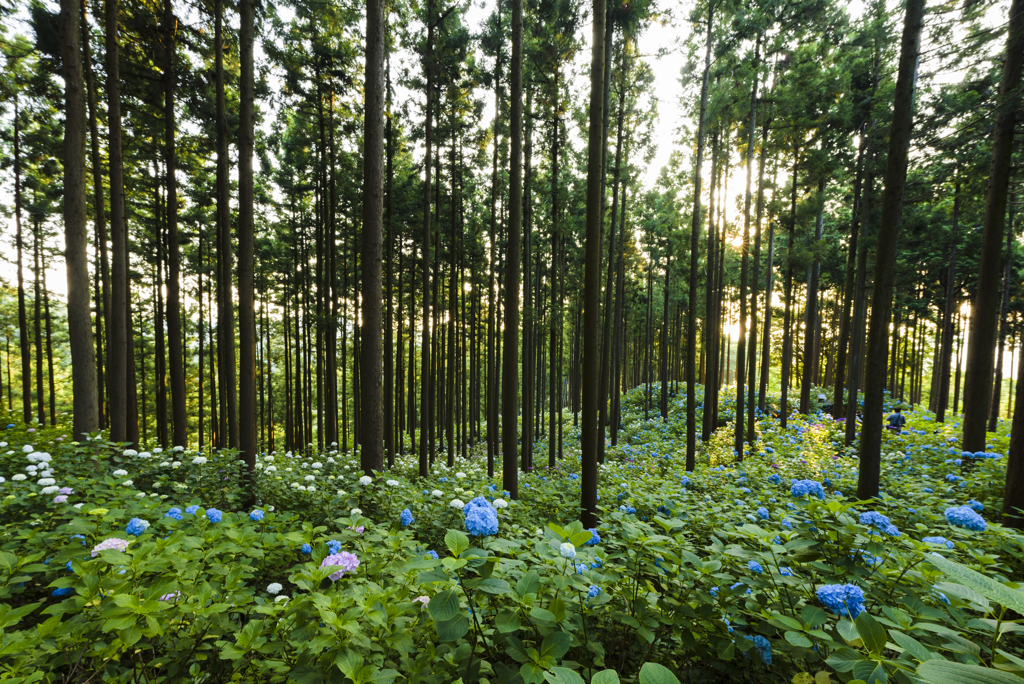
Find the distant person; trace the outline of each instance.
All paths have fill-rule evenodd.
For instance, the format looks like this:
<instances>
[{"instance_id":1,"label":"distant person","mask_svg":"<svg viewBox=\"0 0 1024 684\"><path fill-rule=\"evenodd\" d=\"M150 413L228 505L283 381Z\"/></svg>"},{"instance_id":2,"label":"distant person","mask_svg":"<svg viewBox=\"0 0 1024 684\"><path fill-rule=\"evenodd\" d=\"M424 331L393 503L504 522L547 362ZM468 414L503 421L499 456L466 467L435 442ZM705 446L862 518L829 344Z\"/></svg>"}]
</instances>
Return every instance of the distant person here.
<instances>
[{"instance_id":1,"label":"distant person","mask_svg":"<svg viewBox=\"0 0 1024 684\"><path fill-rule=\"evenodd\" d=\"M906 424L906 417L902 413L902 407L896 407L893 414L888 416L886 429L892 430L898 433L902 431L902 429Z\"/></svg>"}]
</instances>

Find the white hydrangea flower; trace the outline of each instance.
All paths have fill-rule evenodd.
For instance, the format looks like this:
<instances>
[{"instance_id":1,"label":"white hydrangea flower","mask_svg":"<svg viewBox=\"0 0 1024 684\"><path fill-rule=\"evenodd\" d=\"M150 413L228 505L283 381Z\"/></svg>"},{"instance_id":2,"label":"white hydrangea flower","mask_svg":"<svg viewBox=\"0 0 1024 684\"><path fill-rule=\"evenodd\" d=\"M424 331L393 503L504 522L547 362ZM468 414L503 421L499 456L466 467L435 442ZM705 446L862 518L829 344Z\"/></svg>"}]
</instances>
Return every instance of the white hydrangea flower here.
<instances>
[{"instance_id":1,"label":"white hydrangea flower","mask_svg":"<svg viewBox=\"0 0 1024 684\"><path fill-rule=\"evenodd\" d=\"M467 477L466 473L460 471L458 472L457 472L455 476L460 479L463 479Z\"/></svg>"},{"instance_id":2,"label":"white hydrangea flower","mask_svg":"<svg viewBox=\"0 0 1024 684\"><path fill-rule=\"evenodd\" d=\"M157 447L152 450L153 455L154 454L159 454L163 452L163 450L161 447Z\"/></svg>"},{"instance_id":3,"label":"white hydrangea flower","mask_svg":"<svg viewBox=\"0 0 1024 684\"><path fill-rule=\"evenodd\" d=\"M209 460L205 457L201 456L196 456L192 461L193 464L200 465L206 464Z\"/></svg>"},{"instance_id":4,"label":"white hydrangea flower","mask_svg":"<svg viewBox=\"0 0 1024 684\"><path fill-rule=\"evenodd\" d=\"M14 475L13 474L12 479L14 481L23 481L27 479L26 475L22 473L18 473Z\"/></svg>"},{"instance_id":5,"label":"white hydrangea flower","mask_svg":"<svg viewBox=\"0 0 1024 684\"><path fill-rule=\"evenodd\" d=\"M74 506L76 509L80 509L84 506L84 502L79 502L81 503L74 504Z\"/></svg>"},{"instance_id":6,"label":"white hydrangea flower","mask_svg":"<svg viewBox=\"0 0 1024 684\"><path fill-rule=\"evenodd\" d=\"M36 481L38 485L43 487L55 484L55 479L48 477L44 477Z\"/></svg>"},{"instance_id":7,"label":"white hydrangea flower","mask_svg":"<svg viewBox=\"0 0 1024 684\"><path fill-rule=\"evenodd\" d=\"M277 470L276 466L272 465L265 467L266 472L274 472Z\"/></svg>"},{"instance_id":8,"label":"white hydrangea flower","mask_svg":"<svg viewBox=\"0 0 1024 684\"><path fill-rule=\"evenodd\" d=\"M9 444L5 441L1 441L3 442L0 442L0 448L7 447L8 445Z\"/></svg>"},{"instance_id":9,"label":"white hydrangea flower","mask_svg":"<svg viewBox=\"0 0 1024 684\"><path fill-rule=\"evenodd\" d=\"M0 477L0 483L2 483L6 482L6 479L1 476Z\"/></svg>"},{"instance_id":10,"label":"white hydrangea flower","mask_svg":"<svg viewBox=\"0 0 1024 684\"><path fill-rule=\"evenodd\" d=\"M314 475L306 475L304 478L305 481L312 482L316 479Z\"/></svg>"},{"instance_id":11,"label":"white hydrangea flower","mask_svg":"<svg viewBox=\"0 0 1024 684\"><path fill-rule=\"evenodd\" d=\"M52 494L58 492L60 488L54 485L49 486L45 487L41 490L41 494L46 495Z\"/></svg>"},{"instance_id":12,"label":"white hydrangea flower","mask_svg":"<svg viewBox=\"0 0 1024 684\"><path fill-rule=\"evenodd\" d=\"M286 595L280 595L275 598L274 602L277 603L281 603L285 602L289 600L289 597Z\"/></svg>"},{"instance_id":13,"label":"white hydrangea flower","mask_svg":"<svg viewBox=\"0 0 1024 684\"><path fill-rule=\"evenodd\" d=\"M284 587L279 583L275 582L268 585L266 589L267 592L273 595L278 594Z\"/></svg>"},{"instance_id":14,"label":"white hydrangea flower","mask_svg":"<svg viewBox=\"0 0 1024 684\"><path fill-rule=\"evenodd\" d=\"M173 447L172 451L175 452L182 452L185 450L185 446L177 445Z\"/></svg>"},{"instance_id":15,"label":"white hydrangea flower","mask_svg":"<svg viewBox=\"0 0 1024 684\"><path fill-rule=\"evenodd\" d=\"M431 493L432 496L437 497L442 497L444 493L440 490L434 489Z\"/></svg>"},{"instance_id":16,"label":"white hydrangea flower","mask_svg":"<svg viewBox=\"0 0 1024 684\"><path fill-rule=\"evenodd\" d=\"M350 512L351 515L362 515L362 510L358 508L352 508Z\"/></svg>"},{"instance_id":17,"label":"white hydrangea flower","mask_svg":"<svg viewBox=\"0 0 1024 684\"><path fill-rule=\"evenodd\" d=\"M122 485L127 487L133 485L133 480L130 479L123 481Z\"/></svg>"},{"instance_id":18,"label":"white hydrangea flower","mask_svg":"<svg viewBox=\"0 0 1024 684\"><path fill-rule=\"evenodd\" d=\"M493 501L493 507L497 509L503 509L508 507L508 503L504 499L498 498Z\"/></svg>"},{"instance_id":19,"label":"white hydrangea flower","mask_svg":"<svg viewBox=\"0 0 1024 684\"><path fill-rule=\"evenodd\" d=\"M146 496L147 496L145 492L139 492L135 495L137 499L138 498L146 498Z\"/></svg>"},{"instance_id":20,"label":"white hydrangea flower","mask_svg":"<svg viewBox=\"0 0 1024 684\"><path fill-rule=\"evenodd\" d=\"M31 445L25 445L23 448L23 452L27 453L31 453L34 451L34 447Z\"/></svg>"},{"instance_id":21,"label":"white hydrangea flower","mask_svg":"<svg viewBox=\"0 0 1024 684\"><path fill-rule=\"evenodd\" d=\"M318 462L313 462L310 467L313 469L322 469L322 463Z\"/></svg>"},{"instance_id":22,"label":"white hydrangea flower","mask_svg":"<svg viewBox=\"0 0 1024 684\"><path fill-rule=\"evenodd\" d=\"M123 451L123 455L127 457L134 457L138 455L137 451L133 449L127 449Z\"/></svg>"},{"instance_id":23,"label":"white hydrangea flower","mask_svg":"<svg viewBox=\"0 0 1024 684\"><path fill-rule=\"evenodd\" d=\"M313 485L308 485L310 486L306 487L306 491L310 492L314 492L317 491L315 486Z\"/></svg>"},{"instance_id":24,"label":"white hydrangea flower","mask_svg":"<svg viewBox=\"0 0 1024 684\"><path fill-rule=\"evenodd\" d=\"M394 486L399 486L399 482L397 480L389 479L391 480L387 480L386 484L389 486L396 487Z\"/></svg>"},{"instance_id":25,"label":"white hydrangea flower","mask_svg":"<svg viewBox=\"0 0 1024 684\"><path fill-rule=\"evenodd\" d=\"M464 508L465 504L462 500L456 498L450 501L449 506L456 509L461 510Z\"/></svg>"},{"instance_id":26,"label":"white hydrangea flower","mask_svg":"<svg viewBox=\"0 0 1024 684\"><path fill-rule=\"evenodd\" d=\"M115 470L112 474L113 476L118 477L126 476L128 473L126 470L122 469L117 469L119 470Z\"/></svg>"},{"instance_id":27,"label":"white hydrangea flower","mask_svg":"<svg viewBox=\"0 0 1024 684\"><path fill-rule=\"evenodd\" d=\"M306 491L306 487L297 484L295 488L299 491Z\"/></svg>"},{"instance_id":28,"label":"white hydrangea flower","mask_svg":"<svg viewBox=\"0 0 1024 684\"><path fill-rule=\"evenodd\" d=\"M40 471L39 475L42 477L47 478L51 478L53 475L52 471L48 469L45 470L41 471Z\"/></svg>"},{"instance_id":29,"label":"white hydrangea flower","mask_svg":"<svg viewBox=\"0 0 1024 684\"><path fill-rule=\"evenodd\" d=\"M181 461L174 461L171 463L171 467L176 468L177 468L181 466Z\"/></svg>"},{"instance_id":30,"label":"white hydrangea flower","mask_svg":"<svg viewBox=\"0 0 1024 684\"><path fill-rule=\"evenodd\" d=\"M365 475L361 477L360 476L359 481L360 485L366 486L371 484L373 479L369 476Z\"/></svg>"},{"instance_id":31,"label":"white hydrangea flower","mask_svg":"<svg viewBox=\"0 0 1024 684\"><path fill-rule=\"evenodd\" d=\"M34 474L38 469L38 467L34 465L30 465L25 468L26 472L32 473Z\"/></svg>"}]
</instances>

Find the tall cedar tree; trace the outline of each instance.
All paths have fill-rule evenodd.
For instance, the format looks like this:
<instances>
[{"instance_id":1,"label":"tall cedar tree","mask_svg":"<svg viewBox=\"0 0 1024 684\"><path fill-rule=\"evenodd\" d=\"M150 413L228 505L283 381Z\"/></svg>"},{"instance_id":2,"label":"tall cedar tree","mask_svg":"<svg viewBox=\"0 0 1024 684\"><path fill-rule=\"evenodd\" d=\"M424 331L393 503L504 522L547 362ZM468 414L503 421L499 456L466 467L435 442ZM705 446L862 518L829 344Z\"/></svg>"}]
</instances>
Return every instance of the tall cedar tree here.
<instances>
[{"instance_id":1,"label":"tall cedar tree","mask_svg":"<svg viewBox=\"0 0 1024 684\"><path fill-rule=\"evenodd\" d=\"M251 485L254 472L258 447L258 418L256 408L256 348L254 242L254 182L253 173L254 123L254 47L255 17L254 0L240 0L240 115L238 135L239 181L238 229L239 365L238 446L245 463L247 482ZM249 495L254 496L250 485Z\"/></svg>"},{"instance_id":2,"label":"tall cedar tree","mask_svg":"<svg viewBox=\"0 0 1024 684\"><path fill-rule=\"evenodd\" d=\"M593 24L590 81L586 208L586 230L584 244L584 285L582 389L581 469L582 473L581 494L582 521L585 528L595 527L597 523L597 476L599 428L598 424L599 382L599 323L600 257L603 216L602 205L604 126L605 99L604 94L604 67L606 16L606 0L593 0L592 10Z\"/></svg>"},{"instance_id":3,"label":"tall cedar tree","mask_svg":"<svg viewBox=\"0 0 1024 684\"><path fill-rule=\"evenodd\" d=\"M60 41L64 83L65 109L63 161L64 188L65 257L68 287L67 313L70 348L72 359L73 419L73 436L77 439L99 429L99 402L97 384L97 371L90 308L90 294L86 231L85 144L86 123L84 86L81 55L78 0L62 0L60 10ZM53 388L51 382L51 405L53 400Z\"/></svg>"},{"instance_id":4,"label":"tall cedar tree","mask_svg":"<svg viewBox=\"0 0 1024 684\"><path fill-rule=\"evenodd\" d=\"M502 440L503 486L513 500L518 498L518 407L519 317L520 239L523 214L522 141L523 126L522 38L523 0L513 0L511 21L512 39L510 130L511 136L510 171L509 221L506 257L505 320L502 383Z\"/></svg>"},{"instance_id":5,"label":"tall cedar tree","mask_svg":"<svg viewBox=\"0 0 1024 684\"><path fill-rule=\"evenodd\" d=\"M362 441L360 459L363 472L369 475L384 468L382 396L382 270L384 123L384 60L385 44L384 21L384 0L367 0L363 176L362 283L361 418L360 434Z\"/></svg>"},{"instance_id":6,"label":"tall cedar tree","mask_svg":"<svg viewBox=\"0 0 1024 684\"><path fill-rule=\"evenodd\" d=\"M875 278L866 361L865 405L859 458L860 464L857 497L863 500L877 497L879 490L881 437L889 326L894 281L897 241L903 192L906 180L913 114L913 99L925 6L925 0L907 0L906 9L888 150L876 255Z\"/></svg>"}]
</instances>

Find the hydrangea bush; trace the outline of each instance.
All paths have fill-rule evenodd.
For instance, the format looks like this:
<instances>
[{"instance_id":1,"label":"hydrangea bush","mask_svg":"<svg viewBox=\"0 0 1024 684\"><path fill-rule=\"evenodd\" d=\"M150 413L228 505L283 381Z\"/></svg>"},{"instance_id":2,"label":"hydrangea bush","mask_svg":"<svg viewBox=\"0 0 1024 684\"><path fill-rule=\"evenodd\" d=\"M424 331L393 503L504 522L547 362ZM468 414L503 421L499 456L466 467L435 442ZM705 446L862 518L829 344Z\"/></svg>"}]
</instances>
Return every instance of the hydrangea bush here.
<instances>
[{"instance_id":1,"label":"hydrangea bush","mask_svg":"<svg viewBox=\"0 0 1024 684\"><path fill-rule=\"evenodd\" d=\"M1024 592L1010 584L1024 569L1024 539L988 512L999 510L1008 426L1002 425L980 457L959 452L957 424L937 425L926 412L910 412L904 435L884 434L882 495L871 503L854 500L858 465L842 442L842 427L823 416L792 419L787 430L765 415L740 464L724 429L702 445L696 471L684 471L684 397L672 398L670 421L643 420L643 393L638 388L624 397L624 429L599 470L601 526L585 530L579 520L579 452L570 414L566 414L564 456L555 467L520 474L520 500L513 500L487 472L486 455L479 446L449 469L440 458L430 479L418 479L416 459L399 457L392 472L368 479L359 469L359 454L332 448L259 455L254 502L243 489L242 470L233 451L129 450L99 439L76 445L52 431L9 429L0 457L0 514L6 537L0 548L0 666L5 682L68 681L255 682L584 682L635 681L735 681L954 682L961 678L1001 682L1024 673L1020 636ZM57 486L62 502L42 490Z\"/></svg>"}]
</instances>

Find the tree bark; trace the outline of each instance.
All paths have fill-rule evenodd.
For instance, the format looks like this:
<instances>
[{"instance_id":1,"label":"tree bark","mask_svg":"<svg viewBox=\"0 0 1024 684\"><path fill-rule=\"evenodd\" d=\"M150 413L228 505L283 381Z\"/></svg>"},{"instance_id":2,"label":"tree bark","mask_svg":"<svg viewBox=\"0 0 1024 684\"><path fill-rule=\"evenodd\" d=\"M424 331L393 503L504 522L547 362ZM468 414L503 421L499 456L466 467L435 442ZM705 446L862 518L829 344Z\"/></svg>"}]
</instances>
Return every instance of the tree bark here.
<instances>
[{"instance_id":1,"label":"tree bark","mask_svg":"<svg viewBox=\"0 0 1024 684\"><path fill-rule=\"evenodd\" d=\"M920 36L923 28L925 0L907 0L892 121L890 132L875 267L875 281L868 344L864 415L860 448L860 465L857 496L863 500L877 497L879 491L881 439L889 315L891 310L897 241L903 192L906 179L913 115L913 105L917 63L920 51Z\"/></svg>"},{"instance_id":2,"label":"tree bark","mask_svg":"<svg viewBox=\"0 0 1024 684\"><path fill-rule=\"evenodd\" d=\"M96 358L90 309L90 292L87 247L89 241L86 230L85 145L86 121L85 96L82 68L81 35L79 23L79 3L74 0L61 0L59 17L65 113L63 155L63 210L65 241L65 258L68 287L67 317L72 364L73 416L73 439L79 439L100 429ZM52 396L52 368L51 364L51 400Z\"/></svg>"},{"instance_id":3,"label":"tree bark","mask_svg":"<svg viewBox=\"0 0 1024 684\"><path fill-rule=\"evenodd\" d=\"M963 450L972 452L984 449L986 441L985 425L992 397L992 370L998 310L997 297L998 275L1011 169L1016 109L1021 98L1020 89L1024 47L1024 0L1013 0L1009 13L1009 28L999 95L987 192L977 288L971 308L971 318L964 391Z\"/></svg>"},{"instance_id":4,"label":"tree bark","mask_svg":"<svg viewBox=\"0 0 1024 684\"><path fill-rule=\"evenodd\" d=\"M249 488L248 496L254 500L253 479L258 447L258 418L256 408L256 335L255 312L254 225L254 189L253 164L255 99L254 86L254 63L255 15L254 0L240 0L240 116L238 136L239 181L238 230L239 385L237 443L247 469L246 483Z\"/></svg>"},{"instance_id":5,"label":"tree bark","mask_svg":"<svg viewBox=\"0 0 1024 684\"><path fill-rule=\"evenodd\" d=\"M584 528L596 527L597 522L597 493L599 372L599 305L602 216L602 165L604 102L604 61L606 20L606 0L592 0L592 18L593 22L590 79L586 206L586 230L584 244L584 262L583 360L581 454L581 498L582 520Z\"/></svg>"},{"instance_id":6,"label":"tree bark","mask_svg":"<svg viewBox=\"0 0 1024 684\"><path fill-rule=\"evenodd\" d=\"M502 431L503 485L512 499L518 499L518 376L519 354L519 299L520 263L520 237L522 225L523 201L522 161L523 129L522 35L523 9L522 0L512 0L512 42L510 130L511 134L509 221L505 268L506 284L504 307L505 315L502 385Z\"/></svg>"}]
</instances>

